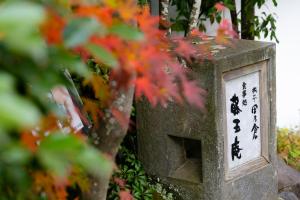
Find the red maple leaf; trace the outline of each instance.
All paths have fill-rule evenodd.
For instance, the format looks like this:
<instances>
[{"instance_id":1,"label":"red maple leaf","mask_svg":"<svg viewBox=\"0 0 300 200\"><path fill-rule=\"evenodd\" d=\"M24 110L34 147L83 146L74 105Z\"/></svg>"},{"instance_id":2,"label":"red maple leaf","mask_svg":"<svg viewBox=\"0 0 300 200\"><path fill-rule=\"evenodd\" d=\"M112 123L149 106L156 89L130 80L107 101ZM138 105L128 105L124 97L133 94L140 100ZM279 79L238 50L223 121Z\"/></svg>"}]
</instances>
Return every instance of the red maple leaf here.
<instances>
[{"instance_id":1,"label":"red maple leaf","mask_svg":"<svg viewBox=\"0 0 300 200\"><path fill-rule=\"evenodd\" d=\"M218 33L216 37L217 44L218 43L227 43L228 41L228 37L233 38L233 37L237 37L237 33L233 30L232 25L230 21L226 19L222 19L222 20L219 25L217 32Z\"/></svg>"},{"instance_id":2,"label":"red maple leaf","mask_svg":"<svg viewBox=\"0 0 300 200\"><path fill-rule=\"evenodd\" d=\"M204 109L204 100L203 98L206 93L206 91L202 89L198 86L196 81L185 81L182 83L183 87L183 93L188 102L189 103L198 107L199 108Z\"/></svg>"},{"instance_id":3,"label":"red maple leaf","mask_svg":"<svg viewBox=\"0 0 300 200\"><path fill-rule=\"evenodd\" d=\"M226 8L222 2L219 2L215 4L215 9L216 7L217 12L221 12Z\"/></svg>"},{"instance_id":4,"label":"red maple leaf","mask_svg":"<svg viewBox=\"0 0 300 200\"><path fill-rule=\"evenodd\" d=\"M126 183L127 182L123 179L117 177L113 177L115 178L113 179L115 183L121 187L122 188L124 188Z\"/></svg>"},{"instance_id":5,"label":"red maple leaf","mask_svg":"<svg viewBox=\"0 0 300 200\"><path fill-rule=\"evenodd\" d=\"M129 191L127 191L121 190L119 193L120 200L133 200L133 198Z\"/></svg>"},{"instance_id":6,"label":"red maple leaf","mask_svg":"<svg viewBox=\"0 0 300 200\"><path fill-rule=\"evenodd\" d=\"M182 40L178 40L177 45L179 45L175 48L175 52L189 61L191 57L195 55L196 51L195 47L191 44L186 41Z\"/></svg>"},{"instance_id":7,"label":"red maple leaf","mask_svg":"<svg viewBox=\"0 0 300 200\"><path fill-rule=\"evenodd\" d=\"M140 77L142 78L137 78L136 83L136 97L138 98L142 96L144 94L152 105L155 106L157 104L157 100L156 96L157 96L155 91L156 89L154 85L152 84L151 80L150 80L146 77Z\"/></svg>"}]
</instances>

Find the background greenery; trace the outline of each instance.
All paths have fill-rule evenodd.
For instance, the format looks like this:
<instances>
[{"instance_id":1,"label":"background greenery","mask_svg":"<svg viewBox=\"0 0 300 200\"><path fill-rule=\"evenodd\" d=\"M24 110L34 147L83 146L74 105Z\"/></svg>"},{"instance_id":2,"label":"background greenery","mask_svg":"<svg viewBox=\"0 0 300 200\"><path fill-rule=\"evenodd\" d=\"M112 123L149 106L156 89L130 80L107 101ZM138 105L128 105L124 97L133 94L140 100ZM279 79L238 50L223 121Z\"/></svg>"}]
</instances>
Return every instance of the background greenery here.
<instances>
[{"instance_id":1,"label":"background greenery","mask_svg":"<svg viewBox=\"0 0 300 200\"><path fill-rule=\"evenodd\" d=\"M300 171L300 133L299 129L298 129L279 128L277 132L277 147L278 153L284 160L287 164L291 166Z\"/></svg>"}]
</instances>

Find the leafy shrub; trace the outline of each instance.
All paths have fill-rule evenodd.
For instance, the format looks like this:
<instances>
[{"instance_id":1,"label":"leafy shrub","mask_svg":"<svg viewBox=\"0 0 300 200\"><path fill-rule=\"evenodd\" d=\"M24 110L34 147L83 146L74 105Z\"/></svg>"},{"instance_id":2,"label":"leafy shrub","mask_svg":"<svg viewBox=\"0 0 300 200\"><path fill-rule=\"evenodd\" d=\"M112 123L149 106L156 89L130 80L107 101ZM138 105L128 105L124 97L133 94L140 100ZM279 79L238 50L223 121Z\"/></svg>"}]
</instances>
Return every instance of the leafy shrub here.
<instances>
[{"instance_id":1,"label":"leafy shrub","mask_svg":"<svg viewBox=\"0 0 300 200\"><path fill-rule=\"evenodd\" d=\"M298 129L298 131L290 129L284 128L279 128L277 131L277 150L280 156L284 159L286 163L299 170L300 172L300 134Z\"/></svg>"},{"instance_id":2,"label":"leafy shrub","mask_svg":"<svg viewBox=\"0 0 300 200\"><path fill-rule=\"evenodd\" d=\"M146 174L143 167L141 163L137 158L134 152L135 146L132 142L135 138L134 139L135 135L129 135L126 139L127 145L123 144L118 153L117 159L118 167L113 176L110 182L110 188L108 192L108 200L114 200L119 199L119 192L123 190L130 192L135 200L150 200L154 199L159 200L173 200L173 193L168 191L159 181L151 178ZM128 142L131 142L131 145L128 145ZM129 150L126 146L129 146Z\"/></svg>"}]
</instances>

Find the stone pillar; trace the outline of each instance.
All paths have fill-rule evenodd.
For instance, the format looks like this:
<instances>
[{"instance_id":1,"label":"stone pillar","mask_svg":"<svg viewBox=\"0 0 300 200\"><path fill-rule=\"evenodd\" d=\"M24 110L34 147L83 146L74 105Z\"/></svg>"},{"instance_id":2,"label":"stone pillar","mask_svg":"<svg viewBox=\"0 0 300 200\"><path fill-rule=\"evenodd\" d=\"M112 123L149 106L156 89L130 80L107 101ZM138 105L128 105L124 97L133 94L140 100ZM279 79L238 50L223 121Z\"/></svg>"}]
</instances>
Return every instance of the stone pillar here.
<instances>
[{"instance_id":1,"label":"stone pillar","mask_svg":"<svg viewBox=\"0 0 300 200\"><path fill-rule=\"evenodd\" d=\"M200 86L207 90L206 111L201 111L189 105L183 106L172 104L166 109L160 107L152 108L146 101L137 102L137 122L139 155L148 173L161 178L164 183L171 184L176 187L184 200L273 200L277 198L277 174L275 169L276 155L276 135L275 68L275 44L242 40L233 40L231 46L224 49L214 55L212 60L207 61L195 62L191 65L193 78L197 80Z\"/></svg>"}]
</instances>

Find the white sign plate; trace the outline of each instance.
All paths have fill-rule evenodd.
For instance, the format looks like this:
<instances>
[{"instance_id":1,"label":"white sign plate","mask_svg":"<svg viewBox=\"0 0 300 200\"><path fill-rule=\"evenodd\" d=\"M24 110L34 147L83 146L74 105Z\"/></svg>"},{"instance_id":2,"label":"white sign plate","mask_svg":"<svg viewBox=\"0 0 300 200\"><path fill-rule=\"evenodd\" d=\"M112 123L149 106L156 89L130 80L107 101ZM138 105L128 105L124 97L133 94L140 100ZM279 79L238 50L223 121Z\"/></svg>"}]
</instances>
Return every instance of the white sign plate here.
<instances>
[{"instance_id":1,"label":"white sign plate","mask_svg":"<svg viewBox=\"0 0 300 200\"><path fill-rule=\"evenodd\" d=\"M84 127L84 126L77 111L77 109L74 104L70 95L66 87L64 86L58 86L53 89L52 90L52 96L55 102L59 105L60 105L67 115L69 117L72 128L74 128L75 131L78 131Z\"/></svg>"},{"instance_id":2,"label":"white sign plate","mask_svg":"<svg viewBox=\"0 0 300 200\"><path fill-rule=\"evenodd\" d=\"M227 125L227 146L225 150L227 153L227 159L228 169L231 170L261 157L262 153L261 147L260 114L260 103L259 72L253 72L253 73L229 80L225 81L225 89Z\"/></svg>"}]
</instances>

